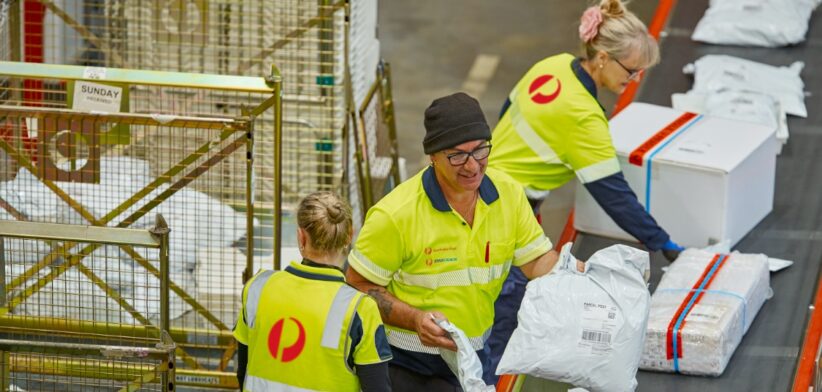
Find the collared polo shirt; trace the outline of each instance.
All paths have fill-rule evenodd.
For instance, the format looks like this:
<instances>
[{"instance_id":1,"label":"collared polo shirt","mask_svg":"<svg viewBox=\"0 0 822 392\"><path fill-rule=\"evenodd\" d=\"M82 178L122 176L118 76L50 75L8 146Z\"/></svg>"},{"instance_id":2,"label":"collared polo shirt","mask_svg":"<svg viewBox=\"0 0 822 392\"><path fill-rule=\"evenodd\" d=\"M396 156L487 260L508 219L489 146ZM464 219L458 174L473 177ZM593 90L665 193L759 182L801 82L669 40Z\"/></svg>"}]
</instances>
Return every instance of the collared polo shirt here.
<instances>
[{"instance_id":1,"label":"collared polo shirt","mask_svg":"<svg viewBox=\"0 0 822 392\"><path fill-rule=\"evenodd\" d=\"M293 263L281 272L261 271L248 281L243 291L242 308L233 334L240 343L248 346L248 362L244 391L266 391L277 390L360 391L359 381L355 373L356 366L380 363L391 359L391 353L376 302L371 298L347 285L340 270Z\"/></svg>"},{"instance_id":2,"label":"collared polo shirt","mask_svg":"<svg viewBox=\"0 0 822 392\"><path fill-rule=\"evenodd\" d=\"M521 186L504 173L488 168L480 185L473 225L469 225L448 203L437 181L434 168L428 167L396 188L369 210L364 224L348 260L349 266L375 284L384 286L401 301L424 311L439 311L465 332L475 349L481 349L493 323L495 301L511 266L520 266L533 260L550 250L552 246L534 217ZM392 346L413 352L437 354L437 349L423 346L415 332L387 325L389 342Z\"/></svg>"},{"instance_id":3,"label":"collared polo shirt","mask_svg":"<svg viewBox=\"0 0 822 392\"><path fill-rule=\"evenodd\" d=\"M530 198L541 199L547 192L563 185L576 176L584 185L620 172L620 168L613 145L605 112L597 100L596 86L592 78L581 66L578 59L569 54L561 54L544 59L533 66L517 84L509 95L510 104L492 134L493 147L489 160L489 166L503 171L508 174L524 187Z\"/></svg>"}]
</instances>

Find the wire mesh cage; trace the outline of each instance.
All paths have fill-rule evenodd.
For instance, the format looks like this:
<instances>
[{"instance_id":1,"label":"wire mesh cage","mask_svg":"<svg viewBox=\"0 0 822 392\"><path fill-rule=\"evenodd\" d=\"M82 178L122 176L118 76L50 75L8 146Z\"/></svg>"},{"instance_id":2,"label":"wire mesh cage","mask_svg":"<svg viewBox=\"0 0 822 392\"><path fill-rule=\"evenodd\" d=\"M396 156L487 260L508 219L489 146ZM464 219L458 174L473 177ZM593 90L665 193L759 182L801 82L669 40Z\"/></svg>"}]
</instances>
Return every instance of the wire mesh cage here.
<instances>
[{"instance_id":1,"label":"wire mesh cage","mask_svg":"<svg viewBox=\"0 0 822 392\"><path fill-rule=\"evenodd\" d=\"M376 72L377 78L363 99L358 111L358 117L355 126L356 153L355 157L359 188L357 192L362 195L363 206L359 209L363 215L374 203L385 195L401 182L401 171L398 153L395 122L393 114L393 99L391 91L390 66L386 63L381 63Z\"/></svg>"},{"instance_id":2,"label":"wire mesh cage","mask_svg":"<svg viewBox=\"0 0 822 392\"><path fill-rule=\"evenodd\" d=\"M171 343L157 347L109 346L79 343L46 342L0 339L0 369L4 369L0 376L0 385L7 391L21 392L28 391L65 391L69 392L124 391L174 391L174 376L174 345Z\"/></svg>"},{"instance_id":3,"label":"wire mesh cage","mask_svg":"<svg viewBox=\"0 0 822 392\"><path fill-rule=\"evenodd\" d=\"M356 112L373 84L381 48L377 37L377 0L109 0L84 0L38 1L0 0L23 12L9 14L9 39L0 43L0 52L10 52L12 60L156 70L255 76L263 74L270 63L278 64L284 77L283 199L289 212L304 195L317 190L334 190L348 196L358 215L363 215L367 205L358 189L362 185L356 175L354 135L346 131L348 112ZM284 243L296 248L293 215L286 214ZM346 85L350 85L353 93L347 94ZM272 154L262 154L266 160Z\"/></svg>"},{"instance_id":4,"label":"wire mesh cage","mask_svg":"<svg viewBox=\"0 0 822 392\"><path fill-rule=\"evenodd\" d=\"M228 75L260 76L266 73L270 64L277 64L284 78L283 201L292 206L308 193L319 190L339 189L343 179L342 131L346 108L343 86L344 27L347 1L250 0L65 0L61 1L25 1L23 21L17 25L18 37L23 43L20 57L21 61ZM11 47L13 37L4 44ZM274 165L269 159L265 166Z\"/></svg>"},{"instance_id":5,"label":"wire mesh cage","mask_svg":"<svg viewBox=\"0 0 822 392\"><path fill-rule=\"evenodd\" d=\"M6 87L0 88L0 122L3 126L0 148L6 156L0 183L0 219L138 228L148 228L150 213L161 212L174 230L170 235L170 334L183 349L198 348L197 353L179 355L186 370L225 371L236 347L230 330L236 318L242 283L255 267L269 266L279 252L274 252L278 214L277 165L264 167L259 150L278 151L274 144L279 136L279 83L275 68L269 82L262 78L238 77L37 64L0 63L0 73ZM150 269L143 253L119 250L115 253L136 270ZM222 375L209 382L236 385L234 378ZM106 283L126 279L120 275L101 277ZM137 281L120 284L125 290ZM269 133L267 142L256 136ZM120 291L105 291L111 297Z\"/></svg>"},{"instance_id":6,"label":"wire mesh cage","mask_svg":"<svg viewBox=\"0 0 822 392\"><path fill-rule=\"evenodd\" d=\"M166 390L173 389L174 345L166 331L169 323L169 285L168 228L160 216L151 230L80 226L34 222L0 221L0 366L0 386L5 390ZM128 251L140 254L148 268L137 268L129 262ZM69 388L55 386L71 384Z\"/></svg>"}]
</instances>

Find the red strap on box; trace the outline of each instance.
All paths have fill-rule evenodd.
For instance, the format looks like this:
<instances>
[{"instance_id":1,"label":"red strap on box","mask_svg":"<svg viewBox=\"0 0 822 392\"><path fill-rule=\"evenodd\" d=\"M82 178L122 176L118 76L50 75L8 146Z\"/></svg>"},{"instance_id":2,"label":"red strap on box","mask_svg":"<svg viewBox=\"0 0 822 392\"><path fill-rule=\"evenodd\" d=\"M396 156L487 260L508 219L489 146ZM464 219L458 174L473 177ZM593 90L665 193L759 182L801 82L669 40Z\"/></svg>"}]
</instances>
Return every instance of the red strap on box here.
<instances>
[{"instance_id":1,"label":"red strap on box","mask_svg":"<svg viewBox=\"0 0 822 392\"><path fill-rule=\"evenodd\" d=\"M721 256L722 255L716 254L712 260L708 263L699 279L695 283L691 291L685 297L669 323L666 336L666 356L668 360L673 360L673 332L676 322L679 318L687 305L696 293L696 291L700 286L712 268L712 267ZM678 331L677 339L678 343L677 347L677 351L681 357L681 339Z\"/></svg>"},{"instance_id":2,"label":"red strap on box","mask_svg":"<svg viewBox=\"0 0 822 392\"><path fill-rule=\"evenodd\" d=\"M647 153L669 136L698 115L694 113L686 112L653 135L630 153L629 158L629 163L642 167L644 158Z\"/></svg>"}]
</instances>

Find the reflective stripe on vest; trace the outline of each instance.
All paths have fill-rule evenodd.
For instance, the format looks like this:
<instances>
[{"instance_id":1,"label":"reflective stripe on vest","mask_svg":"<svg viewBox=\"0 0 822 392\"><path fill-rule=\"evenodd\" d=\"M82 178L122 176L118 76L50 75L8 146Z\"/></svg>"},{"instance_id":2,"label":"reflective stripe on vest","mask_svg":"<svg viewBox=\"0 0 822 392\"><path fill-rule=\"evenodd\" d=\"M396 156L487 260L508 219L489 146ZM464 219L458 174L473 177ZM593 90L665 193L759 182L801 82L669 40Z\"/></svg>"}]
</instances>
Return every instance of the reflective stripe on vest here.
<instances>
[{"instance_id":1,"label":"reflective stripe on vest","mask_svg":"<svg viewBox=\"0 0 822 392\"><path fill-rule=\"evenodd\" d=\"M243 390L251 392L312 392L315 390L301 388L257 377L247 374L244 379Z\"/></svg>"},{"instance_id":2,"label":"reflective stripe on vest","mask_svg":"<svg viewBox=\"0 0 822 392\"><path fill-rule=\"evenodd\" d=\"M339 348L339 341L342 330L343 322L347 313L348 305L351 301L359 292L355 289L347 285L342 284L336 293L327 316L321 341L321 346L333 349ZM257 310L263 290L269 278L273 275L274 271L263 271L251 284L247 292L246 305L246 322L250 329L253 327L256 318Z\"/></svg>"},{"instance_id":3,"label":"reflective stripe on vest","mask_svg":"<svg viewBox=\"0 0 822 392\"><path fill-rule=\"evenodd\" d=\"M511 122L516 133L521 137L524 142L541 160L547 164L557 164L566 165L559 157L556 153L539 135L528 122L526 118L521 114L519 105L516 100L512 100L512 103L509 109L511 116Z\"/></svg>"},{"instance_id":4,"label":"reflective stripe on vest","mask_svg":"<svg viewBox=\"0 0 822 392\"><path fill-rule=\"evenodd\" d=\"M259 276L253 280L248 290L246 300L246 324L249 328L253 328L262 291L269 278L273 275L274 271L266 270L259 274Z\"/></svg>"},{"instance_id":5,"label":"reflective stripe on vest","mask_svg":"<svg viewBox=\"0 0 822 392\"><path fill-rule=\"evenodd\" d=\"M428 354L439 354L439 349L435 347L429 347L422 344L417 334L391 329L388 334L388 341L390 345L401 349ZM468 339L473 349L476 351L482 350L487 339L491 332L491 327L480 336L476 337L469 337Z\"/></svg>"},{"instance_id":6,"label":"reflective stripe on vest","mask_svg":"<svg viewBox=\"0 0 822 392\"><path fill-rule=\"evenodd\" d=\"M337 349L339 346L340 336L343 330L342 326L347 312L349 303L359 292L351 287L343 284L337 292L333 300L328 314L326 320L321 340L321 346L332 349Z\"/></svg>"}]
</instances>

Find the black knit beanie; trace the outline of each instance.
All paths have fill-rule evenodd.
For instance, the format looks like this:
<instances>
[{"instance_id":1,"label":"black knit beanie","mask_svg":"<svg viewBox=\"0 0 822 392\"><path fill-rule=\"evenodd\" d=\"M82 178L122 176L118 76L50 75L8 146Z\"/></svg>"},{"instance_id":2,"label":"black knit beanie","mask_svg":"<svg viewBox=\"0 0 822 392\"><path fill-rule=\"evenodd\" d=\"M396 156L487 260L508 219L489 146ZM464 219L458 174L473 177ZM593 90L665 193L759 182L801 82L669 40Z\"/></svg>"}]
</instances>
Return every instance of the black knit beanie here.
<instances>
[{"instance_id":1,"label":"black knit beanie","mask_svg":"<svg viewBox=\"0 0 822 392\"><path fill-rule=\"evenodd\" d=\"M477 100L464 93L461 92L435 99L426 110L424 123L426 131L423 144L425 154L431 154L472 140L491 140L491 132L484 115Z\"/></svg>"}]
</instances>

